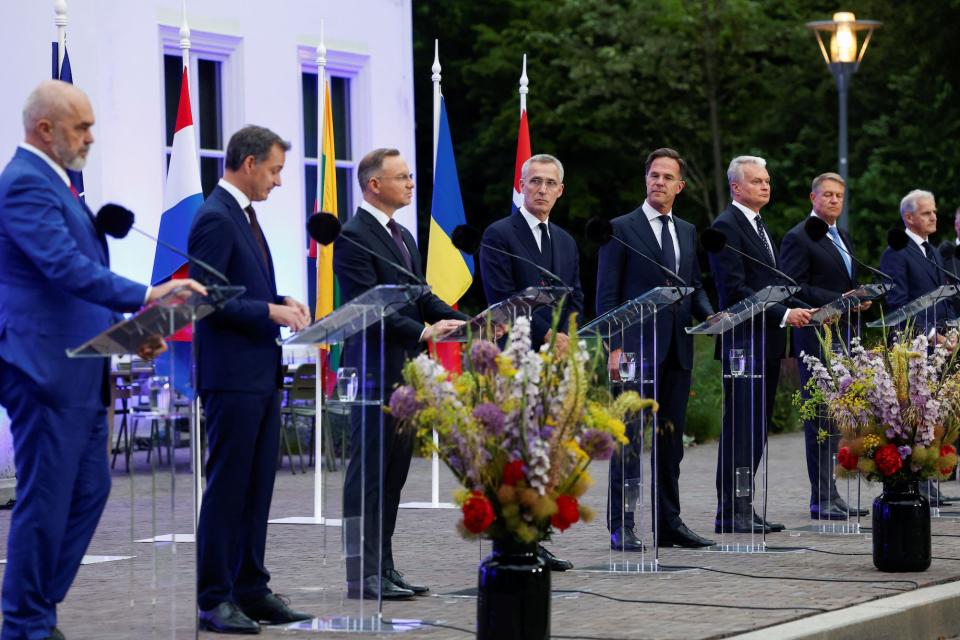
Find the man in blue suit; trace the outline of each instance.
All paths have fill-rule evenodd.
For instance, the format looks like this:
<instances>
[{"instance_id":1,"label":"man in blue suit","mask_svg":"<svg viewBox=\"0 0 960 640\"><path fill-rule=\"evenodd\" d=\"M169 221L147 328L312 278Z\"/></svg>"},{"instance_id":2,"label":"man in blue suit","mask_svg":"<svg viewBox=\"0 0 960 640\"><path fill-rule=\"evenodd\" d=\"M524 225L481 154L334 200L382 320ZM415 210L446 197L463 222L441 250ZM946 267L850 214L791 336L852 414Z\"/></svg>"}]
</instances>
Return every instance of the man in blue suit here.
<instances>
[{"instance_id":1,"label":"man in blue suit","mask_svg":"<svg viewBox=\"0 0 960 640\"><path fill-rule=\"evenodd\" d=\"M641 207L612 221L614 235L650 259L645 260L619 242L611 242L600 249L597 285L597 314L602 314L657 287L677 285L664 271L651 264L650 260L679 275L695 292L658 312L655 326L632 326L624 334L611 337L609 367L611 379L619 380L619 359L624 350L643 355L652 363L656 338L657 400L659 404L658 419L656 474L651 491L657 497L654 523L658 546L703 547L714 543L690 530L681 519L678 481L683 453L683 432L690 389L693 358L693 339L684 329L691 324L692 316L702 320L713 313L713 308L701 285L699 264L696 253L697 232L695 226L676 217L673 211L674 200L684 187L685 162L676 150L662 147L649 154L644 165L647 196ZM635 420L630 426L631 443L611 459L607 521L613 549L635 551L643 548L634 530L634 513L624 509L624 479L640 477L640 426ZM655 393L651 385L643 385L642 394L652 397Z\"/></svg>"},{"instance_id":2,"label":"man in blue suit","mask_svg":"<svg viewBox=\"0 0 960 640\"><path fill-rule=\"evenodd\" d=\"M198 525L197 595L201 628L222 633L258 633L259 623L278 624L308 619L312 616L292 610L266 586L271 576L264 565L267 525L278 456L280 420L281 350L276 341L282 325L297 331L310 324L309 309L294 298L277 295L272 257L252 203L266 200L271 190L281 184L280 174L290 145L270 130L250 125L233 134L226 149L224 176L197 213L187 242L190 253L225 274L232 284L246 287L244 295L197 323L197 384L205 413L208 442L207 482ZM205 272L193 265L190 271L200 278Z\"/></svg>"},{"instance_id":3,"label":"man in blue suit","mask_svg":"<svg viewBox=\"0 0 960 640\"><path fill-rule=\"evenodd\" d=\"M827 224L828 233L818 240L811 239L806 230L807 219L800 222L785 234L781 247L783 270L797 281L801 288L800 297L816 307L827 305L858 286L856 265L851 256L853 246L849 234L836 224L842 212L845 193L845 181L838 173L824 173L814 178L810 195L812 210L811 214ZM852 515L867 516L867 510L850 507L839 494L834 477L833 457L836 453L838 432L834 423L824 417L804 421L806 462L811 489L810 514L813 519L843 520ZM802 352L823 359L823 353L818 334L818 328L809 326L792 331L791 354L798 358L801 392L804 399L810 397L806 385L812 374L799 356ZM857 334L858 319L844 316L833 327L834 334L846 344ZM856 315L872 306L869 301L852 310ZM828 437L820 437L821 430L828 433Z\"/></svg>"},{"instance_id":4,"label":"man in blue suit","mask_svg":"<svg viewBox=\"0 0 960 640\"><path fill-rule=\"evenodd\" d=\"M77 87L58 81L45 81L29 95L23 110L25 140L0 176L0 401L11 418L17 477L17 501L11 517L2 598L4 640L64 637L57 628L56 606L64 599L98 523L111 488L106 453L109 358L67 359L65 351L100 333L119 319L119 312L131 312L185 284L201 294L206 291L195 282L181 280L150 288L111 273L106 238L95 226L93 215L72 187L67 170L82 170L93 139L94 114L88 98ZM143 346L141 355L150 357L162 350L162 342Z\"/></svg>"},{"instance_id":5,"label":"man in blue suit","mask_svg":"<svg viewBox=\"0 0 960 640\"><path fill-rule=\"evenodd\" d=\"M781 531L784 525L765 521L752 510L753 483L765 444L767 427L773 415L775 395L780 373L780 361L786 354L786 326L803 327L810 321L811 312L808 308L790 307L783 303L778 303L717 338L715 357L722 359L724 375L724 410L716 480L718 504L714 531L743 533ZM731 161L727 173L732 202L716 219L712 226L725 235L728 248L710 255L710 264L717 289L719 305L723 310L742 301L767 286L785 284L773 270L781 266L778 248L759 212L770 200L770 178L764 159L756 156L738 156ZM743 349L746 362L745 378L732 379L728 353L730 349ZM748 469L750 494L737 496L734 487L736 469ZM750 260L729 249L734 248L754 259Z\"/></svg>"},{"instance_id":6,"label":"man in blue suit","mask_svg":"<svg viewBox=\"0 0 960 640\"><path fill-rule=\"evenodd\" d=\"M488 305L495 304L531 286L551 287L561 285L534 265L553 273L573 291L563 300L556 337L557 348L565 349L568 341L567 331L570 313L583 313L583 295L579 273L579 255L576 243L572 236L549 219L551 211L563 192L563 166L556 157L546 154L532 155L521 167L520 189L524 200L518 212L493 223L484 231L482 243L528 259L523 261L485 247L481 247L480 260L481 278ZM531 321L531 347L536 350L553 338L551 331L553 308L544 307L534 312ZM572 563L557 557L540 544L537 549L552 571L565 571L572 568Z\"/></svg>"}]
</instances>

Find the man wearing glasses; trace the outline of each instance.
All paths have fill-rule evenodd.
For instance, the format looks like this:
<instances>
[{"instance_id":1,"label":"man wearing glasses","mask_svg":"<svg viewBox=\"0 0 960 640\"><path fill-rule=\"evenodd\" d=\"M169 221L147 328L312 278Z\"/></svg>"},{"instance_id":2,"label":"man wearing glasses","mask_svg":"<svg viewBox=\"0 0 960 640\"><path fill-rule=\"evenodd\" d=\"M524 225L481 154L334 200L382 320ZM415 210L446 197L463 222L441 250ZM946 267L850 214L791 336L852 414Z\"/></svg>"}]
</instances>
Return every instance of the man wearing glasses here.
<instances>
[{"instance_id":1,"label":"man wearing glasses","mask_svg":"<svg viewBox=\"0 0 960 640\"><path fill-rule=\"evenodd\" d=\"M363 555L347 558L348 597L355 598L400 600L427 593L429 588L409 583L395 567L391 542L397 519L400 494L408 474L413 451L414 432L399 430L390 415L384 415L380 406L353 409L351 425L350 456L344 486L344 519L357 518L363 513ZM413 176L398 150L381 148L367 154L358 165L357 173L364 199L354 216L345 223L334 249L334 267L345 303L378 285L417 285L423 281L422 259L412 234L394 220L395 212L411 203L414 185ZM346 340L343 355L344 365L358 368L368 398L388 397L394 386L402 381L401 370L407 359L417 356L430 340L450 332L469 318L430 293L399 309L385 319L383 337L377 321L366 332L366 362L362 334ZM344 521L347 548L360 547L360 531ZM417 281L404 274L397 266L417 276ZM381 390L381 343L383 353ZM383 421L382 443L380 428L381 417Z\"/></svg>"},{"instance_id":2,"label":"man wearing glasses","mask_svg":"<svg viewBox=\"0 0 960 640\"><path fill-rule=\"evenodd\" d=\"M553 155L539 154L531 157L522 165L520 187L524 201L518 212L494 222L484 232L480 258L480 267L485 296L490 306L530 287L553 287L563 285L573 289L564 299L555 340L558 348L565 349L568 341L566 332L571 312L583 312L583 295L580 282L578 248L572 236L550 220L551 211L563 192L563 165ZM543 307L531 316L531 342L533 350L539 350L541 345L555 338L551 334L553 308ZM552 571L565 571L573 567L571 562L556 557L542 545L537 549Z\"/></svg>"},{"instance_id":3,"label":"man wearing glasses","mask_svg":"<svg viewBox=\"0 0 960 640\"><path fill-rule=\"evenodd\" d=\"M654 484L653 514L658 546L705 547L714 543L690 530L681 519L678 481L683 451L683 431L692 377L693 339L685 330L694 315L701 320L714 313L711 304L702 288L696 250L696 227L674 216L673 203L684 187L685 162L675 149L661 148L650 153L645 162L646 198L641 207L612 221L614 235L629 246L613 241L602 247L599 254L597 290L597 314L602 314L657 287L680 285L667 271L677 273L695 292L675 304L663 308L657 315L656 326L646 323L628 328L624 335L611 336L609 364L611 380L620 381L619 361L624 351L636 354L641 365L636 373L641 379L646 378L640 355L653 365L655 335L656 342L657 400L659 404ZM635 532L632 505L625 505L625 496L630 494L631 479L641 478L641 425L634 420L629 427L630 444L611 458L608 511L608 527L611 533L611 547L616 550L641 551L644 547ZM641 394L654 398L654 386L641 383ZM657 269L651 262L661 265L664 269Z\"/></svg>"}]
</instances>

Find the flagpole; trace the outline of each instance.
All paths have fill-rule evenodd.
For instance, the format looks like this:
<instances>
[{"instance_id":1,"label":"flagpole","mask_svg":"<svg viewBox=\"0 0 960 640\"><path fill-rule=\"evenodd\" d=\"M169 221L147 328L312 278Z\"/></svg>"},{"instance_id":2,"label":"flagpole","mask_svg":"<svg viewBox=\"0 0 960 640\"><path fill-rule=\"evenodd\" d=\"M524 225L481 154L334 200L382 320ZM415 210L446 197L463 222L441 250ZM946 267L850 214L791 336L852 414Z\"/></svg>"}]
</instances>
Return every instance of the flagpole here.
<instances>
[{"instance_id":1,"label":"flagpole","mask_svg":"<svg viewBox=\"0 0 960 640\"><path fill-rule=\"evenodd\" d=\"M321 348L317 346L315 374L315 467L313 519L316 524L324 524L322 497L323 493L323 475L322 400L324 384L322 366ZM316 198L318 211L322 210L324 170L325 166L323 155L324 144L326 83L325 78L326 55L327 51L324 40L324 32L325 22L320 20L320 40L316 50L316 59L318 83L318 107L317 116L318 128L317 151L317 183ZM319 246L316 259L320 261ZM328 176L327 179L336 179Z\"/></svg>"},{"instance_id":2,"label":"flagpole","mask_svg":"<svg viewBox=\"0 0 960 640\"><path fill-rule=\"evenodd\" d=\"M527 108L527 95L529 91L528 87L529 83L526 70L527 62L527 54L523 54L522 73L519 82L520 110L521 115Z\"/></svg>"},{"instance_id":3,"label":"flagpole","mask_svg":"<svg viewBox=\"0 0 960 640\"><path fill-rule=\"evenodd\" d=\"M58 40L57 78L59 79L65 53L66 28L68 23L67 6L66 0L55 0L54 5L54 9L56 17L55 22L57 28Z\"/></svg>"},{"instance_id":4,"label":"flagpole","mask_svg":"<svg viewBox=\"0 0 960 640\"><path fill-rule=\"evenodd\" d=\"M440 84L441 80L441 67L438 52L438 40L435 39L435 56L432 67L433 97L433 174L435 183L437 154L439 134L440 108L442 96ZM433 452L431 458L431 505L434 509L439 507L439 479L438 432L433 428L432 432Z\"/></svg>"}]
</instances>

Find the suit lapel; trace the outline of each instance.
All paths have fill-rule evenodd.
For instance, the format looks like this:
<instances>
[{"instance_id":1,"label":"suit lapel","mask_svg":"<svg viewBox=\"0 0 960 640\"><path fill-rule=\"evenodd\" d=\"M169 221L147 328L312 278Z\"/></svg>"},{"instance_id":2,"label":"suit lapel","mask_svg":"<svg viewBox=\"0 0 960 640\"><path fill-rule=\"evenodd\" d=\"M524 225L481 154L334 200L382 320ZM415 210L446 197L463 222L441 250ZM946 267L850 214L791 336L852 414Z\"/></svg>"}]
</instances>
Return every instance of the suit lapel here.
<instances>
[{"instance_id":1,"label":"suit lapel","mask_svg":"<svg viewBox=\"0 0 960 640\"><path fill-rule=\"evenodd\" d=\"M248 249L255 257L255 261L259 266L262 273L268 282L273 283L268 266L262 260L259 247L252 233L252 229L249 221L245 213L240 207L236 199L225 190L218 186L213 195L217 196L226 205L228 213L233 220L239 227L241 236L245 239ZM268 247L267 251L268 257L272 261Z\"/></svg>"},{"instance_id":2,"label":"suit lapel","mask_svg":"<svg viewBox=\"0 0 960 640\"><path fill-rule=\"evenodd\" d=\"M847 267L839 250L828 234L828 235L820 239L818 242L819 247L837 263L842 270L843 273L850 277Z\"/></svg>"},{"instance_id":3,"label":"suit lapel","mask_svg":"<svg viewBox=\"0 0 960 640\"><path fill-rule=\"evenodd\" d=\"M516 235L527 255L526 257L538 264L552 270L552 265L542 265L542 254L534 238L533 233L522 213L517 212L512 216L511 221L516 231Z\"/></svg>"},{"instance_id":4,"label":"suit lapel","mask_svg":"<svg viewBox=\"0 0 960 640\"><path fill-rule=\"evenodd\" d=\"M756 227L748 220L746 216L738 207L731 205L731 208L734 218L738 223L744 236L749 238L756 250L756 252L765 263L770 264L770 256L760 237ZM777 266L777 250L772 238L767 238L771 244L770 248L773 254L774 262L772 266Z\"/></svg>"},{"instance_id":5,"label":"suit lapel","mask_svg":"<svg viewBox=\"0 0 960 640\"><path fill-rule=\"evenodd\" d=\"M911 251L915 261L919 261L931 279L936 285L940 284L939 272L931 262L924 254L922 248L911 239L910 240L906 250Z\"/></svg>"},{"instance_id":6,"label":"suit lapel","mask_svg":"<svg viewBox=\"0 0 960 640\"><path fill-rule=\"evenodd\" d=\"M374 216L362 208L358 208L357 214L362 222L366 224L373 236L378 239L386 251L392 255L394 261L401 265L405 264L405 259L389 232Z\"/></svg>"},{"instance_id":7,"label":"suit lapel","mask_svg":"<svg viewBox=\"0 0 960 640\"><path fill-rule=\"evenodd\" d=\"M653 232L652 227L646 216L642 208L638 208L632 214L629 227L634 235L646 248L650 256L658 262L662 262L662 250Z\"/></svg>"}]
</instances>

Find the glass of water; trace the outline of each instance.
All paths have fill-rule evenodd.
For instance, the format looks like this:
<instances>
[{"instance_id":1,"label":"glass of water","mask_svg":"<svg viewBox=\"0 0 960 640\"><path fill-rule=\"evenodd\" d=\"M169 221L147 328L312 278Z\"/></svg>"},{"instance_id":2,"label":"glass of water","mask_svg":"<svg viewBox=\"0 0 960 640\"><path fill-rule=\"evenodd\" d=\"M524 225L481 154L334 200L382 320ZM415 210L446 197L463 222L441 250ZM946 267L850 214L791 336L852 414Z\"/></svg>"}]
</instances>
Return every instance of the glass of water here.
<instances>
[{"instance_id":1,"label":"glass of water","mask_svg":"<svg viewBox=\"0 0 960 640\"><path fill-rule=\"evenodd\" d=\"M345 402L353 402L356 398L358 387L358 376L357 369L352 367L342 367L337 370L337 395L339 400Z\"/></svg>"},{"instance_id":2,"label":"glass of water","mask_svg":"<svg viewBox=\"0 0 960 640\"><path fill-rule=\"evenodd\" d=\"M745 375L746 363L746 357L743 349L729 349L729 358L730 372L731 376L739 377Z\"/></svg>"},{"instance_id":3,"label":"glass of water","mask_svg":"<svg viewBox=\"0 0 960 640\"><path fill-rule=\"evenodd\" d=\"M149 404L151 412L160 413L165 413L169 411L170 406L171 394L169 377L165 376L153 376L148 379L149 400Z\"/></svg>"},{"instance_id":4,"label":"glass of water","mask_svg":"<svg viewBox=\"0 0 960 640\"><path fill-rule=\"evenodd\" d=\"M618 365L621 381L626 382L634 381L636 374L636 370L637 358L635 353L631 352L621 352Z\"/></svg>"}]
</instances>

